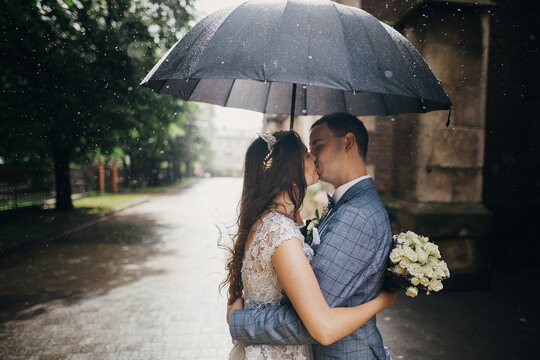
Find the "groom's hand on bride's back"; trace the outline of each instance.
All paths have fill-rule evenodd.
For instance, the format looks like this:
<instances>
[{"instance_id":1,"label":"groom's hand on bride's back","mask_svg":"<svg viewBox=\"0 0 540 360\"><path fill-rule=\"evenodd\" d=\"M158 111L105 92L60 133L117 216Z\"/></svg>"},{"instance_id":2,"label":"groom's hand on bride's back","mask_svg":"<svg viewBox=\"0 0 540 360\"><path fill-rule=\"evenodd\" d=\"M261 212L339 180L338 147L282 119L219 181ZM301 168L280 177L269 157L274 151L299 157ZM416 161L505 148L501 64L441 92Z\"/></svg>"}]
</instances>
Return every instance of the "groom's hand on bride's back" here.
<instances>
[{"instance_id":1,"label":"groom's hand on bride's back","mask_svg":"<svg viewBox=\"0 0 540 360\"><path fill-rule=\"evenodd\" d=\"M226 320L227 318L227 323L229 323L230 316L233 310L239 310L243 309L243 297L239 297L241 298L236 299L233 303L227 306L227 315Z\"/></svg>"}]
</instances>

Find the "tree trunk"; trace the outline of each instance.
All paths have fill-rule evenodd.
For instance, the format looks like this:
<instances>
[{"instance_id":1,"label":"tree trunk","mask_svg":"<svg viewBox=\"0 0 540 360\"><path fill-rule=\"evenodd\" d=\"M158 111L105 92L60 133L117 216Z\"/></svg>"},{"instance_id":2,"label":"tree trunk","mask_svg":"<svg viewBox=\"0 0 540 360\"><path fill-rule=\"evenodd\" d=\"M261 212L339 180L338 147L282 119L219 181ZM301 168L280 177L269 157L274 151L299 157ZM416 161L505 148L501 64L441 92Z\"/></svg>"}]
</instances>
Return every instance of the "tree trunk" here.
<instances>
[{"instance_id":1,"label":"tree trunk","mask_svg":"<svg viewBox=\"0 0 540 360\"><path fill-rule=\"evenodd\" d=\"M61 210L68 210L73 208L71 197L70 171L69 167L70 157L70 153L64 149L60 150L54 150L53 155L55 175L56 193L56 209Z\"/></svg>"},{"instance_id":2,"label":"tree trunk","mask_svg":"<svg viewBox=\"0 0 540 360\"><path fill-rule=\"evenodd\" d=\"M191 161L185 161L186 168L185 171L186 177L192 177L192 168Z\"/></svg>"},{"instance_id":3,"label":"tree trunk","mask_svg":"<svg viewBox=\"0 0 540 360\"><path fill-rule=\"evenodd\" d=\"M179 180L183 177L182 176L180 169L180 162L178 159L174 159L173 162L173 179L174 181Z\"/></svg>"}]
</instances>

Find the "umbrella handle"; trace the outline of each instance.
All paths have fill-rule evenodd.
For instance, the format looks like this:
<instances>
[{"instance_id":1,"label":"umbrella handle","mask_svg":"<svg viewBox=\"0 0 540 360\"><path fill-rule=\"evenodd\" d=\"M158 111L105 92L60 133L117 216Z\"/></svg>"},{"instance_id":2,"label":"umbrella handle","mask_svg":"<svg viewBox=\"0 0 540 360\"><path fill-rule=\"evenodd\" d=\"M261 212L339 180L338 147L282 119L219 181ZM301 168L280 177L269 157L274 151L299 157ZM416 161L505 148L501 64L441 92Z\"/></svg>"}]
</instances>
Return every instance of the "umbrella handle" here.
<instances>
[{"instance_id":1,"label":"umbrella handle","mask_svg":"<svg viewBox=\"0 0 540 360\"><path fill-rule=\"evenodd\" d=\"M292 96L291 105L290 126L290 130L293 130L294 122L295 110L296 96L296 92L297 84L295 83L293 83L292 92L291 98Z\"/></svg>"}]
</instances>

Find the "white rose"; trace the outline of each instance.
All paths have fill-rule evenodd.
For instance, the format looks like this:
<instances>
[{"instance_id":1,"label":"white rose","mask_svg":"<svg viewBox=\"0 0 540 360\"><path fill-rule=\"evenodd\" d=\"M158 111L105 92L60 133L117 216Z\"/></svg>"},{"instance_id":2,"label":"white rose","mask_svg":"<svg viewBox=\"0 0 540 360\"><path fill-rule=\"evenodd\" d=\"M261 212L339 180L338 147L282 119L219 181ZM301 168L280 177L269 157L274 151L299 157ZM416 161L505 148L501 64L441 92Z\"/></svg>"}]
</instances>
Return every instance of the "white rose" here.
<instances>
[{"instance_id":1,"label":"white rose","mask_svg":"<svg viewBox=\"0 0 540 360\"><path fill-rule=\"evenodd\" d=\"M420 279L416 277L412 277L410 281L412 285L416 286L420 283Z\"/></svg>"},{"instance_id":2,"label":"white rose","mask_svg":"<svg viewBox=\"0 0 540 360\"><path fill-rule=\"evenodd\" d=\"M441 290L442 290L443 286L441 281L439 280L433 280L429 283L428 290L436 291L437 292Z\"/></svg>"},{"instance_id":3,"label":"white rose","mask_svg":"<svg viewBox=\"0 0 540 360\"><path fill-rule=\"evenodd\" d=\"M426 250L427 251L432 255L437 258L440 258L440 253L437 245L433 243L428 243L424 246Z\"/></svg>"},{"instance_id":4,"label":"white rose","mask_svg":"<svg viewBox=\"0 0 540 360\"><path fill-rule=\"evenodd\" d=\"M403 268L399 265L398 265L394 267L393 272L399 275L401 275L405 273L405 269Z\"/></svg>"},{"instance_id":5,"label":"white rose","mask_svg":"<svg viewBox=\"0 0 540 360\"><path fill-rule=\"evenodd\" d=\"M441 261L441 265L442 271L445 277L450 277L450 273L447 265L444 261Z\"/></svg>"},{"instance_id":6,"label":"white rose","mask_svg":"<svg viewBox=\"0 0 540 360\"><path fill-rule=\"evenodd\" d=\"M416 277L420 277L423 276L423 270L421 266L417 264L411 264L408 268L410 274Z\"/></svg>"},{"instance_id":7,"label":"white rose","mask_svg":"<svg viewBox=\"0 0 540 360\"><path fill-rule=\"evenodd\" d=\"M418 294L418 289L416 287L412 286L406 289L406 295L410 297L416 297Z\"/></svg>"},{"instance_id":8,"label":"white rose","mask_svg":"<svg viewBox=\"0 0 540 360\"><path fill-rule=\"evenodd\" d=\"M407 257L411 262L415 262L418 260L417 257L416 253L410 247L406 247L405 249L404 247L404 253L405 257Z\"/></svg>"},{"instance_id":9,"label":"white rose","mask_svg":"<svg viewBox=\"0 0 540 360\"><path fill-rule=\"evenodd\" d=\"M417 236L416 236L412 238L412 242L418 246L424 245L423 244L423 243L419 237Z\"/></svg>"},{"instance_id":10,"label":"white rose","mask_svg":"<svg viewBox=\"0 0 540 360\"><path fill-rule=\"evenodd\" d=\"M395 264L399 263L403 257L403 250L399 249L393 249L391 253L390 254L390 260Z\"/></svg>"},{"instance_id":11,"label":"white rose","mask_svg":"<svg viewBox=\"0 0 540 360\"><path fill-rule=\"evenodd\" d=\"M422 270L425 277L432 278L434 275L434 271L433 267L429 265L424 265L426 266L422 266Z\"/></svg>"},{"instance_id":12,"label":"white rose","mask_svg":"<svg viewBox=\"0 0 540 360\"><path fill-rule=\"evenodd\" d=\"M439 279L445 276L444 273L443 269L440 266L435 269L435 270L432 277L438 279Z\"/></svg>"},{"instance_id":13,"label":"white rose","mask_svg":"<svg viewBox=\"0 0 540 360\"><path fill-rule=\"evenodd\" d=\"M422 263L426 263L429 257L429 253L425 251L417 251L416 256L417 254L418 261L420 261Z\"/></svg>"},{"instance_id":14,"label":"white rose","mask_svg":"<svg viewBox=\"0 0 540 360\"><path fill-rule=\"evenodd\" d=\"M421 278L420 279L420 284L426 287L429 285L429 280L427 278L423 277Z\"/></svg>"},{"instance_id":15,"label":"white rose","mask_svg":"<svg viewBox=\"0 0 540 360\"><path fill-rule=\"evenodd\" d=\"M407 268L411 265L411 261L409 259L405 258L404 258L400 261L399 266L400 266L404 269L409 269Z\"/></svg>"}]
</instances>

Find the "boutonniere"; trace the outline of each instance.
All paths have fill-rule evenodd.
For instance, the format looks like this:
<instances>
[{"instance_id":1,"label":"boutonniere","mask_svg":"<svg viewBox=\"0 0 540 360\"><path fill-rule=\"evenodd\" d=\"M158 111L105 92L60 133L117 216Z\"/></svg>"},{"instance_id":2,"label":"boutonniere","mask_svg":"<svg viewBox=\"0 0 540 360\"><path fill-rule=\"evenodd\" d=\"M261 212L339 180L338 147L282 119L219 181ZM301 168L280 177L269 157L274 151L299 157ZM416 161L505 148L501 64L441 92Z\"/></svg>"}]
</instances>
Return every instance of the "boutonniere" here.
<instances>
[{"instance_id":1,"label":"boutonniere","mask_svg":"<svg viewBox=\"0 0 540 360\"><path fill-rule=\"evenodd\" d=\"M307 244L311 245L313 241L313 229L317 227L318 227L321 218L319 216L319 212L317 208L315 211L315 216L312 220L307 220L306 230L306 236L305 240Z\"/></svg>"}]
</instances>

